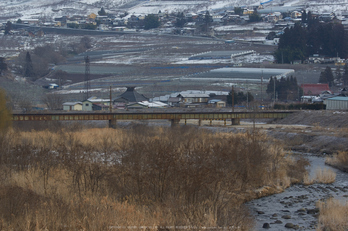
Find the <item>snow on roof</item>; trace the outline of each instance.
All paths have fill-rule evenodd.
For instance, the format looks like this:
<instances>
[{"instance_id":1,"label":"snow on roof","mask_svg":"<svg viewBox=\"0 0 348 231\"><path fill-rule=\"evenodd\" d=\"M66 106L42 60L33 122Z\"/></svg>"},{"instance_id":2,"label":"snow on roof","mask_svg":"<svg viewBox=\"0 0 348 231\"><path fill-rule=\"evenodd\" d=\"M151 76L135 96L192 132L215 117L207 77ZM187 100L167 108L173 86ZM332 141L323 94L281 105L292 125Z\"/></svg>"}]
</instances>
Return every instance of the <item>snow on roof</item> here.
<instances>
[{"instance_id":1,"label":"snow on roof","mask_svg":"<svg viewBox=\"0 0 348 231\"><path fill-rule=\"evenodd\" d=\"M63 103L63 106L73 106L77 104L81 104L82 106L82 102L67 102Z\"/></svg>"},{"instance_id":2,"label":"snow on roof","mask_svg":"<svg viewBox=\"0 0 348 231\"><path fill-rule=\"evenodd\" d=\"M213 100L209 100L208 103L215 103L223 101L224 100L218 99L211 99Z\"/></svg>"},{"instance_id":3,"label":"snow on roof","mask_svg":"<svg viewBox=\"0 0 348 231\"><path fill-rule=\"evenodd\" d=\"M137 102L141 105L142 105L150 107L165 107L169 105L166 104L158 101L152 102L147 101L143 101L141 102Z\"/></svg>"},{"instance_id":4,"label":"snow on roof","mask_svg":"<svg viewBox=\"0 0 348 231\"><path fill-rule=\"evenodd\" d=\"M182 93L177 96L181 96L185 98L209 98L209 94L199 93Z\"/></svg>"}]
</instances>

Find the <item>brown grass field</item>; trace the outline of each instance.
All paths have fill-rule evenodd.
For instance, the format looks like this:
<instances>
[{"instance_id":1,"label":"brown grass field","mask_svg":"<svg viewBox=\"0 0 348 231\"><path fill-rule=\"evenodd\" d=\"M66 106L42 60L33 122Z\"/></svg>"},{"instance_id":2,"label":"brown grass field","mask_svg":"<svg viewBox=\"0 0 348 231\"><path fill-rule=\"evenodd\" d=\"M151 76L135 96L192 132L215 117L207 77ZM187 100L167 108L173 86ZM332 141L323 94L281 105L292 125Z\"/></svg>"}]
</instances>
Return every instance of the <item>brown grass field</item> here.
<instances>
[{"instance_id":1,"label":"brown grass field","mask_svg":"<svg viewBox=\"0 0 348 231\"><path fill-rule=\"evenodd\" d=\"M65 129L56 132L44 131L21 132L12 130L1 134L0 185L0 230L107 230L113 228L122 229L127 226L148 227L167 226L226 227L241 230L251 230L253 226L253 219L243 205L246 201L281 191L292 183L303 182L308 163L303 159L296 159L284 152L283 148L264 134L258 132L241 134L221 133L214 133L188 126L175 128L152 127L136 125L128 129L81 129L72 131Z\"/></svg>"}]
</instances>

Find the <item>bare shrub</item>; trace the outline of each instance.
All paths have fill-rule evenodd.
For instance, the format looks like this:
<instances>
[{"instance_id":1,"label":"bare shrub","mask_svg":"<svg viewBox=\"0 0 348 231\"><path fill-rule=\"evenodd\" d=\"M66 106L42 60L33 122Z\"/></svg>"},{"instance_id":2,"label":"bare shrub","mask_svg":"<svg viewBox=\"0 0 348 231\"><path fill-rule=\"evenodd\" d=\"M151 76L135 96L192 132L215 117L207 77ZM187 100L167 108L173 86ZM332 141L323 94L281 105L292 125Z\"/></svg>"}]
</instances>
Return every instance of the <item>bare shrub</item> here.
<instances>
[{"instance_id":1,"label":"bare shrub","mask_svg":"<svg viewBox=\"0 0 348 231\"><path fill-rule=\"evenodd\" d=\"M348 229L348 204L347 202L343 202L335 199L330 199L326 201L319 201L317 204L318 209L319 207L320 212L318 220L318 224L317 229L318 231L331 230L340 231L344 231Z\"/></svg>"},{"instance_id":2,"label":"bare shrub","mask_svg":"<svg viewBox=\"0 0 348 231\"><path fill-rule=\"evenodd\" d=\"M295 156L289 163L287 167L288 175L291 179L291 182L294 183L299 183L305 181L306 181L307 173L306 167L310 165L309 161L303 157L301 156Z\"/></svg>"}]
</instances>

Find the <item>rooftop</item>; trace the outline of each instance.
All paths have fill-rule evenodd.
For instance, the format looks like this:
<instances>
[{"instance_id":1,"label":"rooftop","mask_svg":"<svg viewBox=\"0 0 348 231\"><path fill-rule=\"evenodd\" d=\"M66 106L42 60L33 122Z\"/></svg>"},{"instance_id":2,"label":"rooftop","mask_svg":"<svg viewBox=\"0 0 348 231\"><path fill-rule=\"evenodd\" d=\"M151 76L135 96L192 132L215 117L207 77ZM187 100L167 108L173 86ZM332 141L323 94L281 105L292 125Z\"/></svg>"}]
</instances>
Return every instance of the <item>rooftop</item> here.
<instances>
[{"instance_id":1,"label":"rooftop","mask_svg":"<svg viewBox=\"0 0 348 231\"><path fill-rule=\"evenodd\" d=\"M294 69L285 69L265 68L218 68L220 69L215 69L208 72L200 73L185 77L187 78L218 79L223 79L247 81L255 81L260 82L262 77L264 81L268 81L268 80L272 75L278 78L287 76L294 73Z\"/></svg>"},{"instance_id":2,"label":"rooftop","mask_svg":"<svg viewBox=\"0 0 348 231\"><path fill-rule=\"evenodd\" d=\"M348 101L348 97L344 97L338 96L339 97L334 97L326 99L327 100L331 100L344 101Z\"/></svg>"},{"instance_id":3,"label":"rooftop","mask_svg":"<svg viewBox=\"0 0 348 231\"><path fill-rule=\"evenodd\" d=\"M301 84L301 88L303 89L303 93L305 96L312 95L318 95L322 93L324 91L330 91L328 84Z\"/></svg>"}]
</instances>

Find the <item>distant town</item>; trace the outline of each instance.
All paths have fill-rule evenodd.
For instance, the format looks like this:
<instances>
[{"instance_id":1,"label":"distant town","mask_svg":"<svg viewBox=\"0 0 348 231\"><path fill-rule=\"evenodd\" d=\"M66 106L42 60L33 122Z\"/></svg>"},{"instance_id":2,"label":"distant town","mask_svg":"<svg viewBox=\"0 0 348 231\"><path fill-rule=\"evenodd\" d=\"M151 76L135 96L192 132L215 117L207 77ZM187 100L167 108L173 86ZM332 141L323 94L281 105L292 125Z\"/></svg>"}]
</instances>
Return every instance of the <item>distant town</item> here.
<instances>
[{"instance_id":1,"label":"distant town","mask_svg":"<svg viewBox=\"0 0 348 231\"><path fill-rule=\"evenodd\" d=\"M261 108L290 108L277 104L301 102L296 108L314 108L306 104L325 104L314 109L346 109L347 103L348 68L346 62L348 55L347 36L348 12L320 12L308 11L301 7L280 5L271 8L266 1L256 6L236 7L230 9L172 12L166 10L148 14L131 13L125 10L121 13L110 13L103 6L96 12L85 15L69 14L56 17L22 17L4 22L1 27L5 46L4 51L8 54L1 58L3 65L3 74L10 69L15 76L10 78L34 81L34 85L47 89L40 98L31 103L13 102L13 108L26 112L34 109L98 111L103 110L179 107L239 107L239 109L249 109L253 101L257 101ZM118 52L115 47L108 51L108 43L95 40L94 36L128 38L132 41L136 36L161 39L162 47L152 44L147 47L132 42L134 49L127 48L126 44L122 44ZM135 64L132 72L128 64L119 66L122 53L126 58L140 56L150 52L154 52L151 58ZM162 49L160 54L166 51L165 42L170 39L175 39L167 57L158 65L150 61L159 54L156 50ZM141 74L148 78L153 78L148 82L135 80L117 83L122 68L122 78L138 78L139 70L148 70ZM192 42L199 41L201 45L200 49L180 48L185 40ZM77 39L75 43L56 46L52 40L54 35L66 41ZM108 90L98 79L106 76L113 76L107 82L112 90ZM16 45L5 39L11 37L23 38L23 42ZM160 72L168 70L162 77L145 72L153 72L154 68ZM172 56L181 55L188 51L180 61L173 61ZM108 73L103 71L112 66L116 69ZM180 73L181 65L188 65ZM73 91L80 96L70 96ZM314 76L313 68L319 68ZM201 85L193 84L198 79ZM61 12L52 9L53 13ZM46 43L43 47L38 43ZM111 72L118 73L114 77ZM215 67L207 66L214 63ZM231 86L235 87L232 93Z\"/></svg>"}]
</instances>

